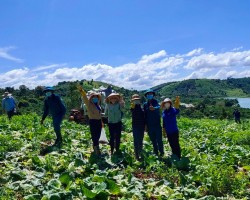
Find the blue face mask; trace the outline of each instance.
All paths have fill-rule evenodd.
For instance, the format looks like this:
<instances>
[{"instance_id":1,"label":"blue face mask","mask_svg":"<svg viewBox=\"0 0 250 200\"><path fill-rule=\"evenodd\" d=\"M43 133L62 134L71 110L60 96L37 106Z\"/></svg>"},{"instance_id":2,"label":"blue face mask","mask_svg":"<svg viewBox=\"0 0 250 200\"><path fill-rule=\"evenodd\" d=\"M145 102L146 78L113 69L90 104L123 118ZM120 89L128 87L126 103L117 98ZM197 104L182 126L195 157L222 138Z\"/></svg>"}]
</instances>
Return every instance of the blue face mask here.
<instances>
[{"instance_id":1,"label":"blue face mask","mask_svg":"<svg viewBox=\"0 0 250 200\"><path fill-rule=\"evenodd\" d=\"M99 99L97 97L93 97L92 100L93 103L98 103Z\"/></svg>"},{"instance_id":2,"label":"blue face mask","mask_svg":"<svg viewBox=\"0 0 250 200\"><path fill-rule=\"evenodd\" d=\"M148 101L149 100L153 99L153 95L152 94L148 94L147 97Z\"/></svg>"},{"instance_id":3,"label":"blue face mask","mask_svg":"<svg viewBox=\"0 0 250 200\"><path fill-rule=\"evenodd\" d=\"M46 96L49 97L47 96L51 96L52 93L50 92L46 92Z\"/></svg>"}]
</instances>

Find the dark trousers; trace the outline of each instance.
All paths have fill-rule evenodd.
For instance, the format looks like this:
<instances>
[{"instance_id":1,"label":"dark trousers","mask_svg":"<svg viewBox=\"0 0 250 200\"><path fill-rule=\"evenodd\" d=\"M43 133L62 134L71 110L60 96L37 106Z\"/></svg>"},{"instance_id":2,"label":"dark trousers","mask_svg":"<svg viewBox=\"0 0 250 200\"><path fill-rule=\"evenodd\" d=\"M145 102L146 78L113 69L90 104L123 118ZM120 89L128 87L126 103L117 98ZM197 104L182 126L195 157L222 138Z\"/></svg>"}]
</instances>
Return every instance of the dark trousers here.
<instances>
[{"instance_id":1,"label":"dark trousers","mask_svg":"<svg viewBox=\"0 0 250 200\"><path fill-rule=\"evenodd\" d=\"M181 158L181 151L179 143L179 133L177 132L172 134L167 134L167 139L168 137L169 144L172 150L172 153L176 155L180 158Z\"/></svg>"},{"instance_id":2,"label":"dark trousers","mask_svg":"<svg viewBox=\"0 0 250 200\"><path fill-rule=\"evenodd\" d=\"M163 143L162 136L162 130L161 126L149 125L147 126L148 130L148 134L151 141L153 145L154 152L157 156L159 151L162 156L164 153Z\"/></svg>"},{"instance_id":3,"label":"dark trousers","mask_svg":"<svg viewBox=\"0 0 250 200\"><path fill-rule=\"evenodd\" d=\"M90 119L89 122L91 137L93 144L93 146L99 146L99 141L101 134L102 126L102 122L100 118L100 120L96 119Z\"/></svg>"},{"instance_id":4,"label":"dark trousers","mask_svg":"<svg viewBox=\"0 0 250 200\"><path fill-rule=\"evenodd\" d=\"M122 125L121 121L117 123L108 123L109 130L110 136L110 141L111 153L113 153L115 147L116 151L119 151L120 144L121 134Z\"/></svg>"},{"instance_id":5,"label":"dark trousers","mask_svg":"<svg viewBox=\"0 0 250 200\"><path fill-rule=\"evenodd\" d=\"M237 123L241 123L240 118L236 118L235 116L235 122Z\"/></svg>"},{"instance_id":6,"label":"dark trousers","mask_svg":"<svg viewBox=\"0 0 250 200\"><path fill-rule=\"evenodd\" d=\"M139 158L140 155L143 147L143 143L144 131L145 127L144 125L142 126L135 126L131 127L133 128L133 133L134 145L134 149L136 158Z\"/></svg>"},{"instance_id":7,"label":"dark trousers","mask_svg":"<svg viewBox=\"0 0 250 200\"><path fill-rule=\"evenodd\" d=\"M9 119L10 120L15 113L15 109L14 108L10 111L7 111L7 115Z\"/></svg>"},{"instance_id":8,"label":"dark trousers","mask_svg":"<svg viewBox=\"0 0 250 200\"><path fill-rule=\"evenodd\" d=\"M63 116L55 116L51 119L53 119L53 124L54 130L56 134L56 142L60 142L62 141L61 128L61 126L60 128L63 118Z\"/></svg>"}]
</instances>

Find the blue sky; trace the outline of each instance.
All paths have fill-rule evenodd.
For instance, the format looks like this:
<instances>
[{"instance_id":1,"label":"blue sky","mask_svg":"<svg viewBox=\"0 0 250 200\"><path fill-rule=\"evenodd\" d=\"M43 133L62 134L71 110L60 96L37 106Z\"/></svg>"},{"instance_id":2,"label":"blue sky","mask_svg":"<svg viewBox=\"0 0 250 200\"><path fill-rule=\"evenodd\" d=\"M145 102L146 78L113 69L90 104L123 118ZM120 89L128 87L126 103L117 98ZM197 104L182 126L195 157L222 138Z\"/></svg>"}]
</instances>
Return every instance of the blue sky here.
<instances>
[{"instance_id":1,"label":"blue sky","mask_svg":"<svg viewBox=\"0 0 250 200\"><path fill-rule=\"evenodd\" d=\"M26 0L1 0L0 5L0 87L4 88L8 86L15 87L24 84L31 88L41 85L54 85L61 81L71 81L85 79L93 79L111 83L128 88L145 89L162 83L192 78L205 78L250 77L250 29L249 25L250 17L250 1L226 0L173 0L101 0L97 1L73 0L42 0L38 1Z\"/></svg>"}]
</instances>

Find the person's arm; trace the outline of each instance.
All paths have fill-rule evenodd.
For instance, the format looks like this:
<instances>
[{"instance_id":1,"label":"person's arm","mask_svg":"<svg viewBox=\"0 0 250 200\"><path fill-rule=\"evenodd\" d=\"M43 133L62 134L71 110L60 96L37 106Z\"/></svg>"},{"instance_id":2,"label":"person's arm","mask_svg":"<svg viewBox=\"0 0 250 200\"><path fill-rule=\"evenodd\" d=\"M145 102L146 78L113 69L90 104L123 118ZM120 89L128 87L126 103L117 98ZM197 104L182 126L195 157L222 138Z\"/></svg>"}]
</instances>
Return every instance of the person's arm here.
<instances>
[{"instance_id":1,"label":"person's arm","mask_svg":"<svg viewBox=\"0 0 250 200\"><path fill-rule=\"evenodd\" d=\"M120 106L120 110L123 111L124 111L125 103L122 97L121 97L119 102Z\"/></svg>"},{"instance_id":2,"label":"person's arm","mask_svg":"<svg viewBox=\"0 0 250 200\"><path fill-rule=\"evenodd\" d=\"M157 102L155 107L154 105L154 109L160 109L160 106L157 100L156 102Z\"/></svg>"},{"instance_id":3,"label":"person's arm","mask_svg":"<svg viewBox=\"0 0 250 200\"><path fill-rule=\"evenodd\" d=\"M83 88L82 88L79 84L78 89L83 98L84 103L87 105L88 105L89 101L87 97L87 95Z\"/></svg>"},{"instance_id":4,"label":"person's arm","mask_svg":"<svg viewBox=\"0 0 250 200\"><path fill-rule=\"evenodd\" d=\"M105 107L104 114L106 116L108 116L108 105L107 103Z\"/></svg>"},{"instance_id":5,"label":"person's arm","mask_svg":"<svg viewBox=\"0 0 250 200\"><path fill-rule=\"evenodd\" d=\"M44 121L47 116L48 116L49 112L49 108L46 98L44 104L44 109L42 119L41 118L41 123L42 125Z\"/></svg>"}]
</instances>

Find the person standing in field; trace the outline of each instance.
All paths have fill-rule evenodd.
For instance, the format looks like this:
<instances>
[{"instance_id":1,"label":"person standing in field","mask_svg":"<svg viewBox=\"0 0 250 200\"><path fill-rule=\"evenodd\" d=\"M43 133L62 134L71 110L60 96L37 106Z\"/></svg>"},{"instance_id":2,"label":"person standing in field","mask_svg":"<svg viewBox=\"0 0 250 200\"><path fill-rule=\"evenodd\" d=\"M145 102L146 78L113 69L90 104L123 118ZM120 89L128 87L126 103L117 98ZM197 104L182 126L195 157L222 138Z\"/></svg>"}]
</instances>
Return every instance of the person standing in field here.
<instances>
[{"instance_id":1,"label":"person standing in field","mask_svg":"<svg viewBox=\"0 0 250 200\"><path fill-rule=\"evenodd\" d=\"M115 153L114 152L115 149L117 153L119 153L120 147L120 143L122 127L122 120L121 122L122 116L122 111L124 107L124 103L123 99L120 94L116 93L111 93L106 99L105 116L107 116L108 120L108 124L110 136L110 140L111 154Z\"/></svg>"},{"instance_id":2,"label":"person standing in field","mask_svg":"<svg viewBox=\"0 0 250 200\"><path fill-rule=\"evenodd\" d=\"M233 113L234 117L236 123L241 123L240 118L241 115L239 110L237 109L235 109Z\"/></svg>"},{"instance_id":3,"label":"person standing in field","mask_svg":"<svg viewBox=\"0 0 250 200\"><path fill-rule=\"evenodd\" d=\"M145 117L143 108L141 104L141 99L139 95L138 94L134 94L132 97L131 101L131 105L132 121L132 125L134 144L134 149L136 161L141 159L141 154L143 146L143 141L145 126Z\"/></svg>"},{"instance_id":4,"label":"person standing in field","mask_svg":"<svg viewBox=\"0 0 250 200\"><path fill-rule=\"evenodd\" d=\"M41 120L41 124L43 124L45 119L48 115L49 113L52 117L54 130L56 134L56 139L54 144L52 145L60 148L62 144L61 126L60 128L64 116L66 112L66 108L61 98L56 94L54 94L55 91L53 87L45 87L44 91L43 91L46 95L44 102L44 108L43 115Z\"/></svg>"},{"instance_id":5,"label":"person standing in field","mask_svg":"<svg viewBox=\"0 0 250 200\"><path fill-rule=\"evenodd\" d=\"M102 127L101 108L101 96L99 93L93 92L89 94L89 98L88 98L86 93L82 87L80 86L78 86L79 91L82 96L84 102L86 106L89 120L89 124L91 137L93 145L94 153L99 156L101 153L99 145L99 141L101 134Z\"/></svg>"},{"instance_id":6,"label":"person standing in field","mask_svg":"<svg viewBox=\"0 0 250 200\"><path fill-rule=\"evenodd\" d=\"M3 97L2 102L2 106L3 112L6 112L9 119L10 121L12 117L15 114L17 105L16 106L16 102L12 95L8 92L7 91L2 95Z\"/></svg>"},{"instance_id":7,"label":"person standing in field","mask_svg":"<svg viewBox=\"0 0 250 200\"><path fill-rule=\"evenodd\" d=\"M175 101L175 105L173 107L171 99L167 98L161 103L161 107L163 110L162 114L163 122L163 134L167 136L169 144L172 150L172 154L177 156L180 160L181 156L181 151L179 141L179 131L178 129L176 115L179 114L180 110L179 111L180 100L179 96L177 96Z\"/></svg>"},{"instance_id":8,"label":"person standing in field","mask_svg":"<svg viewBox=\"0 0 250 200\"><path fill-rule=\"evenodd\" d=\"M158 102L154 97L155 97L155 92L152 90L147 90L145 94L146 99L147 97L147 102L144 103L145 120L146 124L146 128L148 132L149 137L153 145L153 150L155 155L157 155L160 153L161 156L165 155L164 154L164 150L162 138L161 118L160 113L160 106Z\"/></svg>"}]
</instances>

